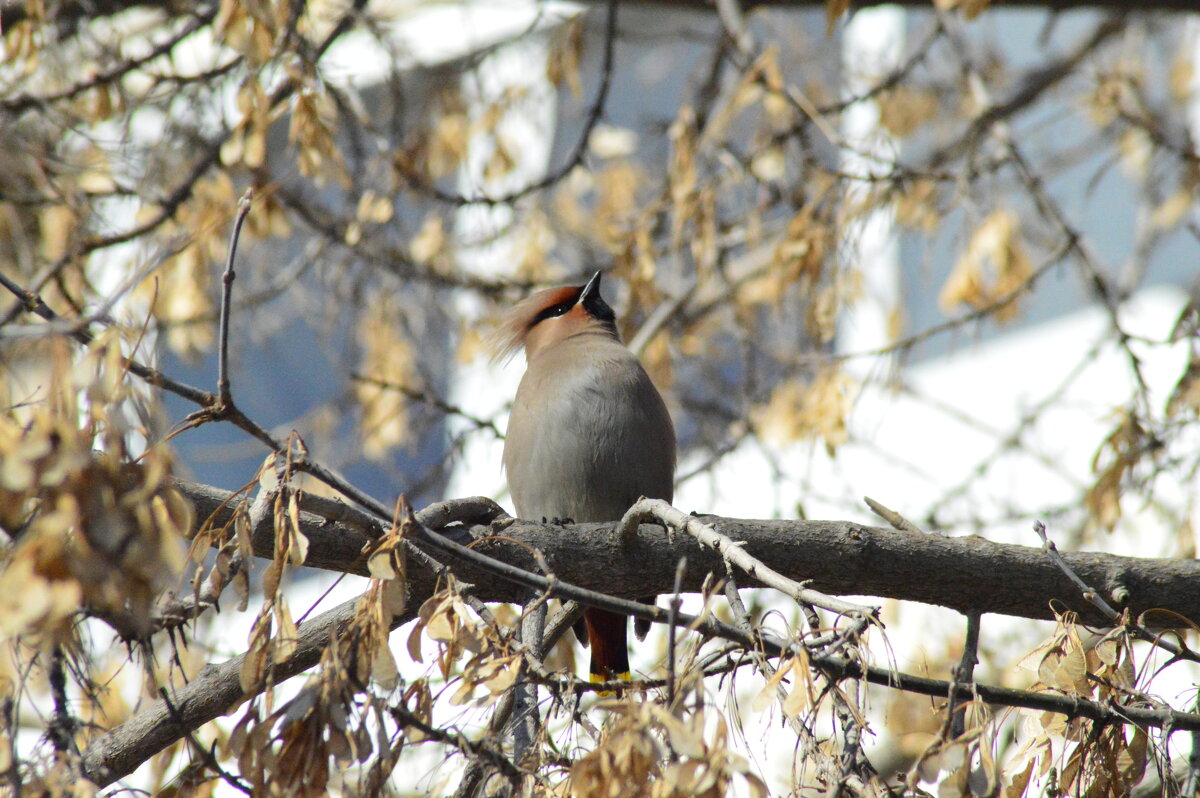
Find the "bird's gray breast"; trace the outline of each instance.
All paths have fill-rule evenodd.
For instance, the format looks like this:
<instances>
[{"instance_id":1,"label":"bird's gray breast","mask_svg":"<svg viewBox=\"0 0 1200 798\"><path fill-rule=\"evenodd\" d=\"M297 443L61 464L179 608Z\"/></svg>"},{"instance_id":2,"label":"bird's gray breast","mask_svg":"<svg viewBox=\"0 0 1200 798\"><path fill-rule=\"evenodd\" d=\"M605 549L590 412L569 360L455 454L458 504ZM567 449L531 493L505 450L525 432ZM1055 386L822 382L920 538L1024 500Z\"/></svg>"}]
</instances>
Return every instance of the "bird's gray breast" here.
<instances>
[{"instance_id":1,"label":"bird's gray breast","mask_svg":"<svg viewBox=\"0 0 1200 798\"><path fill-rule=\"evenodd\" d=\"M527 373L520 388L510 420L505 449L505 462L510 489L519 516L535 520L558 517L582 521L616 520L641 496L671 499L675 452L674 432L662 399L634 356L622 347L616 357L591 364L569 363L546 380L544 375Z\"/></svg>"}]
</instances>

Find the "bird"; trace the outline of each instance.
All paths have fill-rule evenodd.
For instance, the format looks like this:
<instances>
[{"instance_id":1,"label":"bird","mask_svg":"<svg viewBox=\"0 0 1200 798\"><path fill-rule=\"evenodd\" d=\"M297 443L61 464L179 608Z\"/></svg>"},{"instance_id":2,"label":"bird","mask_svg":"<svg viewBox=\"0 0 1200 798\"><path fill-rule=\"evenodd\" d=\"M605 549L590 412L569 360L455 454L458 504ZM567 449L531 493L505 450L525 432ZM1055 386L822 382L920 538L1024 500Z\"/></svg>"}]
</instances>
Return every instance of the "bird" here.
<instances>
[{"instance_id":1,"label":"bird","mask_svg":"<svg viewBox=\"0 0 1200 798\"><path fill-rule=\"evenodd\" d=\"M520 518L582 522L618 521L641 496L672 501L676 453L675 429L665 402L635 354L621 342L614 312L601 296L601 272L596 272L585 284L540 290L514 306L503 318L494 342L498 358L505 359L523 347L527 366L514 398L506 432L502 462L511 496ZM626 615L588 607L582 620L590 650L590 681L630 680ZM647 626L636 628L641 639Z\"/></svg>"}]
</instances>

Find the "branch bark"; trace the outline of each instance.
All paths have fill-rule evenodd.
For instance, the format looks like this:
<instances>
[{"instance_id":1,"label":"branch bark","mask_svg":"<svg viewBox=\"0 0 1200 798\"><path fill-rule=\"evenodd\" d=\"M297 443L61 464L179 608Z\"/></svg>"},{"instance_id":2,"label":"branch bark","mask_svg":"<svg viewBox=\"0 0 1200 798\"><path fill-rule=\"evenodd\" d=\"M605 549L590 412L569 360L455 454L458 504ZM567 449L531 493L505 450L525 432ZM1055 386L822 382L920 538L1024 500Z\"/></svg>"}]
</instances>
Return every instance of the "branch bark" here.
<instances>
[{"instance_id":1,"label":"branch bark","mask_svg":"<svg viewBox=\"0 0 1200 798\"><path fill-rule=\"evenodd\" d=\"M753 520L703 516L704 522L735 542L744 543L744 551L786 577L833 595L867 595L940 605L966 613L992 613L1046 620L1054 619L1053 610L1077 612L1084 624L1111 625L1039 547L998 544L976 536L944 537L838 521ZM686 536L672 542L661 527L646 525L627 540L616 534L617 523L577 524L567 533L563 528L517 520L503 534L540 551L558 579L627 599L673 589L675 563L684 555L690 563L682 590L699 591L707 572L724 575L723 555ZM1200 561L1185 559L1135 558L1096 552L1062 553L1070 568L1118 609L1128 609L1136 616L1152 609L1167 610L1144 619L1150 628L1185 627L1182 618L1200 619ZM367 576L362 548L370 539L360 528L303 514L301 527L309 539L308 566ZM538 574L540 567L524 547L495 536L485 523L449 528L458 542L473 542L475 550ZM476 586L475 594L487 601L522 601L522 589L493 574L468 566L455 569ZM228 519L233 503L218 509L230 494L207 486L178 481L177 486L196 506L198 520L216 512L216 520ZM270 524L262 524L253 534L256 555L271 558L274 544ZM410 593L430 595L434 577L416 569L410 576ZM749 580L741 587L762 587L761 583Z\"/></svg>"},{"instance_id":2,"label":"branch bark","mask_svg":"<svg viewBox=\"0 0 1200 798\"><path fill-rule=\"evenodd\" d=\"M141 710L128 720L91 741L82 755L82 771L84 776L99 786L104 787L129 774L149 758L205 723L234 710L247 698L242 692L239 676L245 655L217 664L206 665L194 679L171 695L171 707L161 698ZM300 625L296 652L285 662L272 668L271 680L278 683L301 673L317 664L332 635L338 632L353 618L358 600L354 598ZM413 616L414 608L394 621L393 629Z\"/></svg>"}]
</instances>

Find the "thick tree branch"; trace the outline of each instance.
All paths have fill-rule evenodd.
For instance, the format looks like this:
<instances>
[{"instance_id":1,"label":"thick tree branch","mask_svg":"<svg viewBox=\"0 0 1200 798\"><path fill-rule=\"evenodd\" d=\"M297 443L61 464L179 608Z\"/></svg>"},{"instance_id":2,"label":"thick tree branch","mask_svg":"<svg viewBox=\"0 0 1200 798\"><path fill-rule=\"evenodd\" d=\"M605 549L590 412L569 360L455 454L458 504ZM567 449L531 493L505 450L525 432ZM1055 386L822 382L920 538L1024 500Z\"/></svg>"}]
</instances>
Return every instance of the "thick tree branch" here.
<instances>
[{"instance_id":1,"label":"thick tree branch","mask_svg":"<svg viewBox=\"0 0 1200 798\"><path fill-rule=\"evenodd\" d=\"M994 543L976 536L942 537L838 521L777 521L705 517L705 523L733 540L745 543L744 551L790 579L807 582L814 589L837 595L870 595L940 605L963 612L993 613L1052 620L1054 610L1076 611L1085 624L1111 624L1039 548ZM558 579L627 598L672 590L675 562L686 555L690 564L682 589L698 591L707 573L725 574L722 555L691 538L679 537L672 543L660 526L642 526L637 536L623 541L615 532L616 524L578 524L566 535L561 527L516 521L503 534L541 551ZM1073 571L1120 609L1129 609L1135 617L1151 609L1166 610L1184 618L1200 619L1200 562L1188 559L1133 558L1094 552L1063 553ZM308 566L367 576L362 547L371 539L358 528L305 515L301 525L309 540ZM525 548L493 537L493 530L483 523L466 528L456 527L457 540L475 539L474 550L535 573L541 569ZM524 595L519 587L479 568L462 566L462 578L476 585L476 595L488 601L520 601ZM229 519L237 499L218 510L229 494L206 486L180 482L176 485L195 503L199 520L215 512L218 524ZM267 524L253 531L256 554L272 557L273 533ZM1152 629L1183 623L1163 611L1144 619ZM432 581L415 572L410 590L431 590ZM750 580L742 587L763 586Z\"/></svg>"},{"instance_id":2,"label":"thick tree branch","mask_svg":"<svg viewBox=\"0 0 1200 798\"><path fill-rule=\"evenodd\" d=\"M239 676L244 659L244 654L216 665L207 665L185 686L173 692L170 703L160 698L129 719L90 742L82 756L82 773L99 786L106 786L134 771L141 763L202 725L237 708L246 697L241 689ZM278 683L301 673L317 664L332 635L344 628L354 616L358 600L352 599L300 625L296 650L286 662L272 668L271 680ZM396 626L411 617L412 610L394 620Z\"/></svg>"}]
</instances>

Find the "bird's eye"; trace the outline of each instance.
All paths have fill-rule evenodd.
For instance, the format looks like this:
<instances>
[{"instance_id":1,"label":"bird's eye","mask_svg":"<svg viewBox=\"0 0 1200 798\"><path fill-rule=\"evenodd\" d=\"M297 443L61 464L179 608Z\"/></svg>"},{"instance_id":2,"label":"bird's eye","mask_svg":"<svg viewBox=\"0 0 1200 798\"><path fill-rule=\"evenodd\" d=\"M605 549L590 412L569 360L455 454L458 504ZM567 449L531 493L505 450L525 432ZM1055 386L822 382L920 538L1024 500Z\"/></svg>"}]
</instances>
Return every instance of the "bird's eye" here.
<instances>
[{"instance_id":1,"label":"bird's eye","mask_svg":"<svg viewBox=\"0 0 1200 798\"><path fill-rule=\"evenodd\" d=\"M557 304L549 307L540 312L537 317L535 323L551 318L561 316L570 310L576 302L572 301Z\"/></svg>"}]
</instances>

